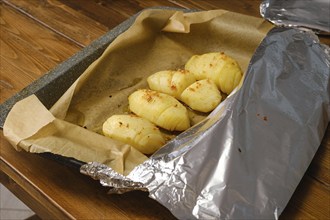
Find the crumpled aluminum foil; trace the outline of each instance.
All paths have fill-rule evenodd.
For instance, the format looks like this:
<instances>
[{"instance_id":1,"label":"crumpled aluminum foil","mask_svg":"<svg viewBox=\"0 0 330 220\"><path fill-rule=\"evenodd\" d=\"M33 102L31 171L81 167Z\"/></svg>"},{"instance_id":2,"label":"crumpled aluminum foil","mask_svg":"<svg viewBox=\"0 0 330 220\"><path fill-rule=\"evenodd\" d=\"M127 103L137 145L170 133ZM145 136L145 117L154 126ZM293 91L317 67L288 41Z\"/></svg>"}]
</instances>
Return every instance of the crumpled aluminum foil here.
<instances>
[{"instance_id":1,"label":"crumpled aluminum foil","mask_svg":"<svg viewBox=\"0 0 330 220\"><path fill-rule=\"evenodd\" d=\"M330 34L330 0L264 0L260 6L260 12L263 17L278 26L299 27L305 27L314 30L323 34Z\"/></svg>"},{"instance_id":2,"label":"crumpled aluminum foil","mask_svg":"<svg viewBox=\"0 0 330 220\"><path fill-rule=\"evenodd\" d=\"M110 192L116 192L116 188L126 191L138 189L148 190L150 197L156 200L166 207L179 219L278 219L304 174L320 144L330 118L330 106L329 102L330 90L329 84L330 50L327 46L320 44L316 35L312 32L282 27L271 30L256 51L250 62L243 85L240 90L230 96L218 106L206 120L181 134L153 155L149 160L138 166L126 177L116 174L112 169L101 164L91 163L81 166L81 172L101 181L102 185L113 187Z\"/></svg>"}]
</instances>

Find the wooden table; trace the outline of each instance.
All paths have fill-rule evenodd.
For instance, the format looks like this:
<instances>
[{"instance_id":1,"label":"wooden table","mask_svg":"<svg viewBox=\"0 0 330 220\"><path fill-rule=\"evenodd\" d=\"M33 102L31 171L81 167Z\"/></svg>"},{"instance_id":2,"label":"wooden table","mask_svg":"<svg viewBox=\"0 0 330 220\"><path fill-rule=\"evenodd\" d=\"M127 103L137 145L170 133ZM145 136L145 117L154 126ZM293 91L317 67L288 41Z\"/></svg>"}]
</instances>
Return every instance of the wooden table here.
<instances>
[{"instance_id":1,"label":"wooden table","mask_svg":"<svg viewBox=\"0 0 330 220\"><path fill-rule=\"evenodd\" d=\"M145 8L155 6L166 6L207 10L219 8L259 17L259 7L260 1L253 0L155 0L30 0L0 0L1 4L1 62L0 66L1 70L0 88L1 92L1 103L42 75L126 19ZM29 153L15 151L3 137L1 131L1 182L42 218L63 219L71 218L88 219L167 219L174 218L171 213L155 201L148 198L147 193L139 192L134 192L122 195L106 195L107 189L103 187L97 182L73 169L69 168L58 163ZM281 217L283 219L330 219L330 193L329 189L330 181L330 126L314 159ZM330 38L322 37L322 41L329 45Z\"/></svg>"}]
</instances>

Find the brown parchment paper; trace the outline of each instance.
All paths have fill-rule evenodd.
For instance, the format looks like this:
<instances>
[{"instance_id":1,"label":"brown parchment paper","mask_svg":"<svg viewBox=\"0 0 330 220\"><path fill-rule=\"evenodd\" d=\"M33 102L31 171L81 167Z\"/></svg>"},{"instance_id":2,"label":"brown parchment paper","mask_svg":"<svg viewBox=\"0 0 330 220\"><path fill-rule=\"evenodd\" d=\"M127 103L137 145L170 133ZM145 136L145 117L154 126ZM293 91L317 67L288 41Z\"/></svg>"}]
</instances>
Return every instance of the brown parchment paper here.
<instances>
[{"instance_id":1,"label":"brown parchment paper","mask_svg":"<svg viewBox=\"0 0 330 220\"><path fill-rule=\"evenodd\" d=\"M129 29L114 40L103 53L101 57L94 62L66 92L51 109L47 110L35 96L31 96L17 103L8 115L4 127L5 136L17 150L23 149L32 153L49 152L75 158L85 162L95 161L106 164L118 172L126 175L137 165L144 161L148 158L130 146L103 136L101 130L103 122L109 117L114 114L128 113L128 106L127 97L138 88L147 88L146 77L158 71L182 68L187 60L194 54L201 54L209 52L224 52L237 60L244 72L255 50L266 34L273 26L262 19L221 10L206 11L190 13L184 13L180 11L152 9L143 11Z\"/></svg>"}]
</instances>

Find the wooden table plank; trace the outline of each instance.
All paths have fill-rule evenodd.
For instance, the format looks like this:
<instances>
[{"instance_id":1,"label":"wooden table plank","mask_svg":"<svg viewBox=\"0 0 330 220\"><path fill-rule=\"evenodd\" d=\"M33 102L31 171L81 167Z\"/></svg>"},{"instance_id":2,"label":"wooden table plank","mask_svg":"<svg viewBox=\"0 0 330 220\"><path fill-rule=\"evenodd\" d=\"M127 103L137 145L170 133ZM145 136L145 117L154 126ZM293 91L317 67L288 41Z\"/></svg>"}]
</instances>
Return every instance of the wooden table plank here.
<instances>
[{"instance_id":1,"label":"wooden table plank","mask_svg":"<svg viewBox=\"0 0 330 220\"><path fill-rule=\"evenodd\" d=\"M78 45L82 47L87 45L102 35L110 29L101 24L88 17L83 15L77 11L56 0L31 0L27 1L15 0L4 0L4 2L27 16L35 20L49 29L70 40Z\"/></svg>"},{"instance_id":2,"label":"wooden table plank","mask_svg":"<svg viewBox=\"0 0 330 220\"><path fill-rule=\"evenodd\" d=\"M330 125L328 125L328 127L324 137L320 146L312 161L310 166L307 171L307 175L311 176L313 178L317 181L325 185L326 186L330 186ZM330 199L330 194L329 197Z\"/></svg>"},{"instance_id":3,"label":"wooden table plank","mask_svg":"<svg viewBox=\"0 0 330 220\"><path fill-rule=\"evenodd\" d=\"M146 1L144 0L124 0L126 1L118 0L107 0L109 1L103 0L102 1L96 0L82 0L78 1L74 0L59 0L61 1L74 9L79 11L87 16L88 16L101 23L111 29L131 16L137 13L146 8L159 6L178 7L177 5L164 0L165 1L151 0Z\"/></svg>"},{"instance_id":4,"label":"wooden table plank","mask_svg":"<svg viewBox=\"0 0 330 220\"><path fill-rule=\"evenodd\" d=\"M48 29L46 29L41 25L28 17L18 12L13 8L2 2L0 6L1 14L1 26L0 30L1 50L0 56L1 68L1 82L0 86L1 90L1 103L3 101L22 89L30 83L38 78L54 67L59 63L62 62L82 48L76 45Z\"/></svg>"},{"instance_id":5,"label":"wooden table plank","mask_svg":"<svg viewBox=\"0 0 330 220\"><path fill-rule=\"evenodd\" d=\"M283 212L281 219L307 219L311 218L316 219L329 219L330 215L330 197L329 192L330 188L306 175L305 175L296 190L293 196L288 205L289 208ZM296 210L293 213L292 210Z\"/></svg>"},{"instance_id":6,"label":"wooden table plank","mask_svg":"<svg viewBox=\"0 0 330 220\"><path fill-rule=\"evenodd\" d=\"M27 83L32 83L35 79L36 78L18 68L11 62L9 62L4 58L0 55L0 67L1 71L0 78L0 103L2 103L12 96L14 94L18 92L23 88L26 87ZM14 75L2 74L7 72L11 72L15 73ZM1 44L2 47L5 44ZM23 79L24 81L21 80Z\"/></svg>"}]
</instances>

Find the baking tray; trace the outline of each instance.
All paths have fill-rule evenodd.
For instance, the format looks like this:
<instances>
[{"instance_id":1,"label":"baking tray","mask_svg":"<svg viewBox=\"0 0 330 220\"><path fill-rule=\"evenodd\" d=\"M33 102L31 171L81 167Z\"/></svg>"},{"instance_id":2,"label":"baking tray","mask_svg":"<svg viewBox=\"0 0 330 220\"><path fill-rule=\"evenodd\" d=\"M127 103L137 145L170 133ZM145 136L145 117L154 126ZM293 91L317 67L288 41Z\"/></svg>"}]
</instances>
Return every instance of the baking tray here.
<instances>
[{"instance_id":1,"label":"baking tray","mask_svg":"<svg viewBox=\"0 0 330 220\"><path fill-rule=\"evenodd\" d=\"M17 102L33 94L35 94L47 109L51 108L56 102L76 80L96 59L100 57L109 44L113 42L116 38L130 27L134 22L136 18L142 11L150 9L177 10L175 11L193 12L198 10L161 6L157 7L150 7L140 11L100 37L65 61L61 63L41 77L33 82L22 90L14 95L10 98L0 105L0 127L2 130L7 116L10 111L15 104ZM81 165L86 163L70 157L65 157L60 155L56 155L52 153L38 153L38 155L48 159L54 160L66 166L79 170Z\"/></svg>"},{"instance_id":2,"label":"baking tray","mask_svg":"<svg viewBox=\"0 0 330 220\"><path fill-rule=\"evenodd\" d=\"M9 112L15 103L34 93L48 110L54 104L85 70L86 68L100 56L111 42L122 33L128 29L133 23L138 15L143 11L149 9L179 10L186 12L194 12L195 10L170 7L153 7L147 8L130 17L126 20L90 44L68 59L57 66L13 96L0 105L0 127L2 130L6 119Z\"/></svg>"}]
</instances>

